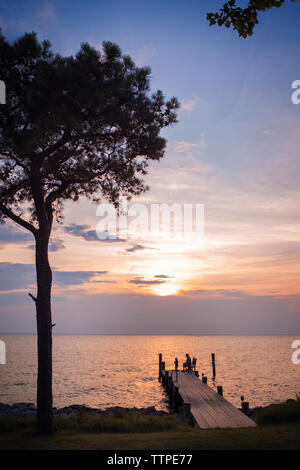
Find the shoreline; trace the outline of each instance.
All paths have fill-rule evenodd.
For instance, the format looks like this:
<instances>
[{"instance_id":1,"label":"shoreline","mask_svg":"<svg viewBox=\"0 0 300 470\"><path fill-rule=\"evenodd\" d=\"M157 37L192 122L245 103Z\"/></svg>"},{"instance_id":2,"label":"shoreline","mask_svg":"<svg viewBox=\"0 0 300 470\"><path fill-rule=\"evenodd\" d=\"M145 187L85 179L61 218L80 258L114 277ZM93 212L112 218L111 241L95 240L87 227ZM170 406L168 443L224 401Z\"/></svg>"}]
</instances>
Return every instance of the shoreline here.
<instances>
[{"instance_id":1,"label":"shoreline","mask_svg":"<svg viewBox=\"0 0 300 470\"><path fill-rule=\"evenodd\" d=\"M155 416L162 417L171 415L183 418L181 411L176 411L170 407L168 411L162 410L158 410L155 406L141 407L143 408L133 407L114 406L103 409L101 408L90 407L85 405L74 404L59 408L53 407L54 416L59 416L70 417L80 413L89 413L95 416L103 416L107 415L114 416L118 414L139 414L143 416ZM35 404L30 402L19 402L11 404L1 403L0 401L0 415L6 418L34 418L37 412ZM264 406L259 406L247 409L237 408L242 412L255 421L257 412L271 408L278 405L278 403L274 403ZM296 402L297 400L295 399L289 399L281 403Z\"/></svg>"},{"instance_id":2,"label":"shoreline","mask_svg":"<svg viewBox=\"0 0 300 470\"><path fill-rule=\"evenodd\" d=\"M54 415L63 416L70 416L81 412L90 413L94 415L113 415L117 413L138 413L143 415L156 416L163 416L177 414L171 410L169 411L159 410L152 406L139 408L135 407L128 407L114 406L103 409L91 407L84 405L74 404L59 408L53 407L53 411ZM30 402L20 402L12 404L0 403L0 412L3 416L16 418L21 417L35 417L37 412L35 404Z\"/></svg>"}]
</instances>

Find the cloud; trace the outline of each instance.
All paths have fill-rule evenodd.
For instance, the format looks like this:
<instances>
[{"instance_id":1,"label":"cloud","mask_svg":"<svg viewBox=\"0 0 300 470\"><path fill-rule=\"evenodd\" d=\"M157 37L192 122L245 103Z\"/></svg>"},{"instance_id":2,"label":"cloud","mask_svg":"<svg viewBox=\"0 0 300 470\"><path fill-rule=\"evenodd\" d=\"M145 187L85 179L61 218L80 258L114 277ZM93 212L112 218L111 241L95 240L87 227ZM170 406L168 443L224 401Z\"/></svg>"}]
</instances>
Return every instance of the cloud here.
<instances>
[{"instance_id":1,"label":"cloud","mask_svg":"<svg viewBox=\"0 0 300 470\"><path fill-rule=\"evenodd\" d=\"M156 275L155 274L154 278L167 279L173 278L175 276L171 276L160 274Z\"/></svg>"},{"instance_id":2,"label":"cloud","mask_svg":"<svg viewBox=\"0 0 300 470\"><path fill-rule=\"evenodd\" d=\"M96 230L89 229L89 225L81 225L72 223L68 226L64 228L65 232L66 232L74 236L80 237L87 241L96 241L106 243L120 242L124 242L126 240L117 237L115 238L108 238L111 236L106 232L101 232L101 234L105 235L106 238L102 239L98 238Z\"/></svg>"},{"instance_id":3,"label":"cloud","mask_svg":"<svg viewBox=\"0 0 300 470\"><path fill-rule=\"evenodd\" d=\"M197 143L193 143L184 141L178 141L177 143L176 141L175 151L181 153L188 152L192 150L193 148L197 147L198 144Z\"/></svg>"},{"instance_id":4,"label":"cloud","mask_svg":"<svg viewBox=\"0 0 300 470\"><path fill-rule=\"evenodd\" d=\"M2 244L13 243L22 243L33 240L33 236L30 232L26 231L13 227L8 223L5 223L0 225L0 243Z\"/></svg>"},{"instance_id":5,"label":"cloud","mask_svg":"<svg viewBox=\"0 0 300 470\"><path fill-rule=\"evenodd\" d=\"M136 278L128 281L129 283L137 285L152 285L161 284L165 282L166 281L156 280L145 280L141 278Z\"/></svg>"},{"instance_id":6,"label":"cloud","mask_svg":"<svg viewBox=\"0 0 300 470\"><path fill-rule=\"evenodd\" d=\"M35 267L31 264L12 263L0 262L0 285L2 291L19 290L29 288L36 285L36 278ZM53 270L53 283L59 286L79 285L89 281L93 278L100 275L105 275L109 271L57 271Z\"/></svg>"},{"instance_id":7,"label":"cloud","mask_svg":"<svg viewBox=\"0 0 300 470\"><path fill-rule=\"evenodd\" d=\"M27 288L35 283L36 279L35 271L34 266L30 264L12 263L0 262L0 287L2 291L9 290L15 290Z\"/></svg>"},{"instance_id":8,"label":"cloud","mask_svg":"<svg viewBox=\"0 0 300 470\"><path fill-rule=\"evenodd\" d=\"M55 284L62 286L75 285L79 285L91 280L94 277L98 275L104 275L108 273L108 271L54 271L53 279Z\"/></svg>"},{"instance_id":9,"label":"cloud","mask_svg":"<svg viewBox=\"0 0 300 470\"><path fill-rule=\"evenodd\" d=\"M50 241L49 247L49 251L55 252L65 248L65 247L62 240L58 239L53 239L55 240Z\"/></svg>"},{"instance_id":10,"label":"cloud","mask_svg":"<svg viewBox=\"0 0 300 470\"><path fill-rule=\"evenodd\" d=\"M194 143L194 142L181 141L177 141L175 147L175 152L181 153L192 152L192 150L197 150L197 154L199 151L203 151L207 149L207 143L205 138L205 134L201 131L199 141Z\"/></svg>"},{"instance_id":11,"label":"cloud","mask_svg":"<svg viewBox=\"0 0 300 470\"><path fill-rule=\"evenodd\" d=\"M185 111L193 111L195 107L196 101L197 103L197 98L193 98L195 99L185 99L181 100L180 105L181 105L181 109Z\"/></svg>"},{"instance_id":12,"label":"cloud","mask_svg":"<svg viewBox=\"0 0 300 470\"><path fill-rule=\"evenodd\" d=\"M246 292L243 291L238 289L194 289L192 290L182 291L180 292L184 295L200 296L204 298L212 298L221 297L229 299L244 299L244 300L252 296Z\"/></svg>"},{"instance_id":13,"label":"cloud","mask_svg":"<svg viewBox=\"0 0 300 470\"><path fill-rule=\"evenodd\" d=\"M135 245L130 248L126 249L126 252L132 253L138 251L149 249L154 249L150 247L143 245L137 244Z\"/></svg>"},{"instance_id":14,"label":"cloud","mask_svg":"<svg viewBox=\"0 0 300 470\"><path fill-rule=\"evenodd\" d=\"M64 245L62 240L58 239L52 239L54 240L50 240L49 247L49 251L54 252L58 251L65 248L65 245ZM28 248L33 250L35 249L35 245L29 245Z\"/></svg>"},{"instance_id":15,"label":"cloud","mask_svg":"<svg viewBox=\"0 0 300 470\"><path fill-rule=\"evenodd\" d=\"M22 230L17 227L16 228L12 226L8 223L6 223L0 226L0 246L2 245L14 243L15 244L19 243L22 244L30 241L32 242L34 237L29 231ZM57 238L50 241L49 247L49 251L55 252L61 249L65 248L62 240ZM35 244L31 244L27 246L30 249L35 249Z\"/></svg>"}]
</instances>

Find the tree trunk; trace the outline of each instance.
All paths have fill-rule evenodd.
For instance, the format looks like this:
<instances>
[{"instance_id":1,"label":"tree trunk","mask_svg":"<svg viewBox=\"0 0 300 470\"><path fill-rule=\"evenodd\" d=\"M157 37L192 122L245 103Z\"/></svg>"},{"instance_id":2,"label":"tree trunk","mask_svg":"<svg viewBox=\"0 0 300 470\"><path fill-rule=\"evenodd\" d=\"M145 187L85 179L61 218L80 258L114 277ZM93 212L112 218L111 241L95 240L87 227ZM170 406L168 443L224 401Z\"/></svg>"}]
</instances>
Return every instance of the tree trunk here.
<instances>
[{"instance_id":1,"label":"tree trunk","mask_svg":"<svg viewBox=\"0 0 300 470\"><path fill-rule=\"evenodd\" d=\"M52 330L51 307L51 297L52 275L48 257L48 247L50 232L39 232L36 236L36 262L37 284L36 312L37 316L37 332L38 354L38 368L37 391L37 432L41 435L53 435L53 418L52 377Z\"/></svg>"}]
</instances>

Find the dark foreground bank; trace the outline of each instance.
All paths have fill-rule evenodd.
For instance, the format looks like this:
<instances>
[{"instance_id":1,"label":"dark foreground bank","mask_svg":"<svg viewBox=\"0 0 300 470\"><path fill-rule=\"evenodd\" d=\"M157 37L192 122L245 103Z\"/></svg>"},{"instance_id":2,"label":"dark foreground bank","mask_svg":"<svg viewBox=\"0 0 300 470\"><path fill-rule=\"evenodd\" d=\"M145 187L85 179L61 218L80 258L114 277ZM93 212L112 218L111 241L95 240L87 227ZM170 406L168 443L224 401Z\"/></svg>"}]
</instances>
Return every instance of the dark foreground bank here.
<instances>
[{"instance_id":1,"label":"dark foreground bank","mask_svg":"<svg viewBox=\"0 0 300 470\"><path fill-rule=\"evenodd\" d=\"M191 428L183 430L146 433L106 433L102 434L60 431L52 438L42 438L35 436L33 430L25 430L17 432L10 432L0 435L0 450L129 450L229 450L300 450L300 423L296 423L288 425L263 425L253 428L214 430L198 430Z\"/></svg>"},{"instance_id":2,"label":"dark foreground bank","mask_svg":"<svg viewBox=\"0 0 300 470\"><path fill-rule=\"evenodd\" d=\"M39 437L35 434L36 412L34 405L23 403L11 405L0 405L0 450L17 450L27 449L68 450L125 450L129 449L140 450L172 450L176 449L195 450L288 449L295 449L300 450L300 399L251 410L258 425L254 428L224 429L201 430L186 423L179 413L169 413L157 410L153 407L143 408L125 408L115 407L105 410L93 409L78 405L55 410L54 422L55 426L55 437Z\"/></svg>"},{"instance_id":3,"label":"dark foreground bank","mask_svg":"<svg viewBox=\"0 0 300 470\"><path fill-rule=\"evenodd\" d=\"M133 407L123 407L115 406L104 409L94 408L83 405L73 404L75 405L68 406L61 408L53 408L54 417L66 417L70 418L78 416L89 415L93 417L128 417L132 416L149 417L175 417L181 422L188 423L182 414L180 408L177 413L173 410L168 411L158 410L153 406L141 408ZM295 399L289 399L282 403L272 404L262 407L263 406L240 410L259 424L271 424L293 422L300 421L300 396ZM0 403L0 432L1 430L1 423L8 420L30 418L34 419L36 416L36 406L32 403L20 402L9 405L9 404Z\"/></svg>"},{"instance_id":4,"label":"dark foreground bank","mask_svg":"<svg viewBox=\"0 0 300 470\"><path fill-rule=\"evenodd\" d=\"M107 409L94 408L83 405L76 404L60 408L53 408L54 416L65 416L69 417L75 414L82 413L89 413L95 416L103 416L107 415L111 416L117 413L138 413L147 416L166 416L170 414L166 411L158 410L153 406L141 408L133 407L121 407L117 406L106 408ZM9 405L9 404L0 403L0 415L9 418L15 418L36 417L36 406L32 403L24 402L20 402Z\"/></svg>"}]
</instances>

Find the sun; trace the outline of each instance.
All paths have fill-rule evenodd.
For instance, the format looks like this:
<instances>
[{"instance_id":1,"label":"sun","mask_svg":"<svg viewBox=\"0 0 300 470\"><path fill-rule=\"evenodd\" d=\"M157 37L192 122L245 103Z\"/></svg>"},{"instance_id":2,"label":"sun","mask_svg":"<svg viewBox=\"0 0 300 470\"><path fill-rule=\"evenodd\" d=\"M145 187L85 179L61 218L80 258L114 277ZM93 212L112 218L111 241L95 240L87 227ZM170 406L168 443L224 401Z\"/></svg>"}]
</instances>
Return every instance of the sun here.
<instances>
[{"instance_id":1,"label":"sun","mask_svg":"<svg viewBox=\"0 0 300 470\"><path fill-rule=\"evenodd\" d=\"M166 284L160 284L162 285L155 286L153 289L153 291L156 295L161 296L168 296L175 295L179 290L178 286L174 285Z\"/></svg>"}]
</instances>

